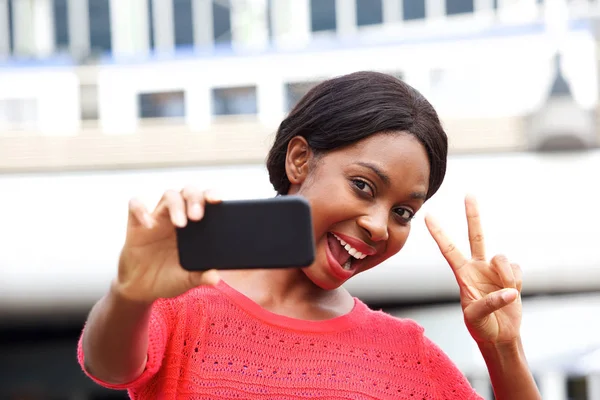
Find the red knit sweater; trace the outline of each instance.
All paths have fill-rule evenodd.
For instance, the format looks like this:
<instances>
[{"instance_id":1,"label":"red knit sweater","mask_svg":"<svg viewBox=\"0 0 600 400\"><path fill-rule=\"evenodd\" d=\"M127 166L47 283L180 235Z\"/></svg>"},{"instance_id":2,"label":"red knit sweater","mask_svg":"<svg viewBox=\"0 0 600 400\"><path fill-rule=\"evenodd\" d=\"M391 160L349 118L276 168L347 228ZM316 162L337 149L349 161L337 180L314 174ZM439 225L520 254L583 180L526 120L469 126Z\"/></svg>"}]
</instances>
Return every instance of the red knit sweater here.
<instances>
[{"instance_id":1,"label":"red knit sweater","mask_svg":"<svg viewBox=\"0 0 600 400\"><path fill-rule=\"evenodd\" d=\"M460 400L481 399L470 386L467 380L444 353L423 335L423 329L413 321L395 318L383 312L373 311L356 298L353 310L346 315L325 321L304 321L270 313L222 281L215 287L197 288L177 298L157 301L153 307L149 332L148 364L142 375L133 382L122 385L111 385L89 376L102 386L115 389L128 389L131 399L199 400L204 399L361 399ZM83 353L80 340L78 348L78 359L83 368Z\"/></svg>"}]
</instances>

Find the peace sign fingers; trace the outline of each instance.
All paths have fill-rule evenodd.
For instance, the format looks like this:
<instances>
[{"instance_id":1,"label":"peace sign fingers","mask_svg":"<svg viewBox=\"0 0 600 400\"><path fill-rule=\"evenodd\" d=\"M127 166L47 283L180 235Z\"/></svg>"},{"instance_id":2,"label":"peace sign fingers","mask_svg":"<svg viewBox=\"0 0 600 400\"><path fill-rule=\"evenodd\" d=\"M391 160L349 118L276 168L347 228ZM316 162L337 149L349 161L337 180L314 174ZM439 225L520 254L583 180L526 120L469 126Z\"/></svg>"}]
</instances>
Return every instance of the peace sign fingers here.
<instances>
[{"instance_id":1,"label":"peace sign fingers","mask_svg":"<svg viewBox=\"0 0 600 400\"><path fill-rule=\"evenodd\" d=\"M473 196L466 196L465 201L465 210L467 219L469 240L471 252L471 257L473 261L486 261L485 247L483 231L481 225L480 216L476 200ZM469 259L465 258L443 231L437 222L432 216L428 215L425 220L428 229L438 246L441 252L453 270L457 278L459 278L459 270L464 266L469 263Z\"/></svg>"},{"instance_id":2,"label":"peace sign fingers","mask_svg":"<svg viewBox=\"0 0 600 400\"><path fill-rule=\"evenodd\" d=\"M459 279L459 271L468 261L444 232L436 220L430 215L425 216L425 223L431 235L437 244L442 254L452 269L457 279Z\"/></svg>"},{"instance_id":3,"label":"peace sign fingers","mask_svg":"<svg viewBox=\"0 0 600 400\"><path fill-rule=\"evenodd\" d=\"M474 260L481 261L486 261L484 237L477 202L473 196L470 195L465 197L465 210L467 219L469 240L471 252L471 256Z\"/></svg>"}]
</instances>

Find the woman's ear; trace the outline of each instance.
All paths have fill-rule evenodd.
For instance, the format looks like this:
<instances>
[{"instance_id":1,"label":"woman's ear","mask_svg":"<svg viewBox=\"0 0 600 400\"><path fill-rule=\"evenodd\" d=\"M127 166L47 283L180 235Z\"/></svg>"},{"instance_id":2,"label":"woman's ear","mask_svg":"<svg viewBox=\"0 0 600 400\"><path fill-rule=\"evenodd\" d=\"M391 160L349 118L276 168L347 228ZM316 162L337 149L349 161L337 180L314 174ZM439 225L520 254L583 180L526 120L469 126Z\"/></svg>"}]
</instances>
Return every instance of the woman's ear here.
<instances>
[{"instance_id":1,"label":"woman's ear","mask_svg":"<svg viewBox=\"0 0 600 400\"><path fill-rule=\"evenodd\" d=\"M312 154L310 147L304 137L300 136L293 137L288 144L285 165L287 177L292 186L295 185L301 185L307 178L309 171L309 164Z\"/></svg>"}]
</instances>

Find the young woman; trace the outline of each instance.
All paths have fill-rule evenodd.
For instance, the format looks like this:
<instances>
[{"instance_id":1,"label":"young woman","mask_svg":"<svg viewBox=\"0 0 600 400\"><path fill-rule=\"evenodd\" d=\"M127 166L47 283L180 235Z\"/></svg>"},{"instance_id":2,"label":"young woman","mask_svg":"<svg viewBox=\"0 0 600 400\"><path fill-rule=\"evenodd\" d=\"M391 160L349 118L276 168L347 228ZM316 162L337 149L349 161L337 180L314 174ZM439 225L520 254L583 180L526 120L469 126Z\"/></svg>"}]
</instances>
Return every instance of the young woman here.
<instances>
[{"instance_id":1,"label":"young woman","mask_svg":"<svg viewBox=\"0 0 600 400\"><path fill-rule=\"evenodd\" d=\"M324 82L310 91L281 124L267 162L271 183L280 195L295 194L304 196L311 203L317 254L314 264L299 269L188 272L179 267L174 228L202 218L204 203L220 201L209 194L191 188L166 192L156 208L150 212L138 201L131 200L126 240L120 258L118 273L108 293L92 308L79 345L79 360L89 377L108 388L127 389L132 399L288 399L311 398L336 399L480 399L448 357L423 335L423 329L412 321L394 318L382 312L371 311L341 286L347 279L376 266L401 250L409 235L411 219L440 186L446 173L447 137L432 106L412 87L388 75L363 71ZM524 356L520 338L521 306L521 270L502 256L487 259L475 200L465 199L472 259L462 256L431 217L425 222L457 278L466 325L487 364L497 400L526 400L540 397Z\"/></svg>"}]
</instances>

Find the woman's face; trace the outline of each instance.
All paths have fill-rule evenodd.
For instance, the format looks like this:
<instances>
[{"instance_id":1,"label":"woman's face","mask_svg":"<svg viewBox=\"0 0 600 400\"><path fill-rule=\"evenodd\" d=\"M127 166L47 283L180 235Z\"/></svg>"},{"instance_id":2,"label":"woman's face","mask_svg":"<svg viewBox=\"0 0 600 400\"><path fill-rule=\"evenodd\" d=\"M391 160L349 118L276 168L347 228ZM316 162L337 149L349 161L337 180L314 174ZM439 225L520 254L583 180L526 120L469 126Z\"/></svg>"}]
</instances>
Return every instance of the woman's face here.
<instances>
[{"instance_id":1,"label":"woman's face","mask_svg":"<svg viewBox=\"0 0 600 400\"><path fill-rule=\"evenodd\" d=\"M410 231L410 220L423 204L428 190L429 174L429 161L424 147L411 135L401 133L393 134L374 134L348 147L326 153L315 160L303 138L295 138L288 147L287 172L292 185L289 193L303 195L311 203L316 247L316 261L302 270L317 286L327 289L337 288L352 276L372 268L398 252L406 242Z\"/></svg>"}]
</instances>

